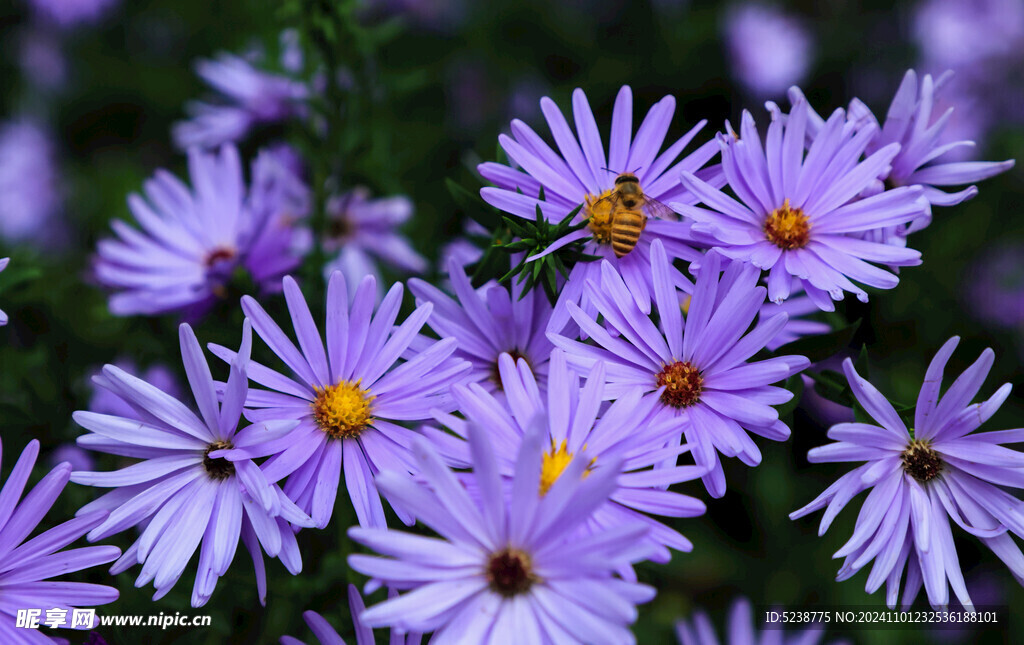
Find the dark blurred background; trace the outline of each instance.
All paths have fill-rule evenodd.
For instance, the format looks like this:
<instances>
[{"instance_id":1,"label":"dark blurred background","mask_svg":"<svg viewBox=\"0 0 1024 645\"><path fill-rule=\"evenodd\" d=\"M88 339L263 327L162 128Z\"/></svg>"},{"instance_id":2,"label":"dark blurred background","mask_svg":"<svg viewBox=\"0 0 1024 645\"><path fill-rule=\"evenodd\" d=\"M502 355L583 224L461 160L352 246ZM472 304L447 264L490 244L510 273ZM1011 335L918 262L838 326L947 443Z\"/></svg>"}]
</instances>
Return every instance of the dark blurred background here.
<instances>
[{"instance_id":1,"label":"dark blurred background","mask_svg":"<svg viewBox=\"0 0 1024 645\"><path fill-rule=\"evenodd\" d=\"M784 88L798 82L823 115L858 96L882 117L905 70L958 72L942 97L957 109L948 131L979 142L969 156L987 161L1021 157L1024 146L1021 64L1024 60L1024 3L1017 0L803 1L763 4L700 1L542 0L369 0L362 14L367 26L395 20L401 31L377 52L382 78L402 79L373 123L391 138L381 166L352 165L347 180L411 196L417 211L406 231L418 250L433 260L464 227L444 180L450 177L475 190L472 167L494 157L498 134L516 117L548 136L537 102L546 94L566 110L572 88L583 87L605 132L615 94L624 83L635 91L634 126L648 107L667 93L679 99L670 139L708 118L702 141L747 108L764 124L766 98L786 104ZM172 146L170 125L184 117L184 103L208 93L192 65L221 51L272 50L296 18L275 2L256 0L162 0L110 2L96 17L65 25L26 0L0 4L0 257L13 256L11 267L0 276L0 306L12 319L0 332L0 420L6 477L17 453L32 438L40 439L45 463L80 434L69 414L88 405L91 375L104 363L129 358L141 367L162 363L179 370L174 318L116 318L107 313L105 294L88 284L88 258L114 218L129 218L124 199L159 167L185 173L185 157ZM851 534L861 499L847 507L824 538L816 537L820 512L794 523L787 518L848 469L847 465L808 465L805 453L826 441L825 429L845 413L809 394L793 415L793 439L783 444L760 441L765 461L756 469L727 461L728 495L710 503L706 517L675 523L696 544L692 554L677 554L669 566L643 566L640 575L660 590L656 600L642 608L635 630L640 643L673 642L673 622L705 607L723 635L726 610L736 596L793 609L816 605L884 604L884 591L865 595L866 571L843 583L833 582L838 563L830 558ZM947 370L947 379L971 363L985 346L995 348L997 359L982 396L1008 381L1021 389L1020 360L1024 353L1024 230L1021 215L1023 168L982 183L979 197L959 206L934 209L934 223L909 241L923 253L924 265L902 270L898 288L839 307L847 320L864 319L849 351L868 345L872 381L891 398L912 404L929 360L947 337L964 337ZM340 507L334 527L299 534L306 571L293 579L278 562L269 562L268 606L258 604L249 558L242 550L206 608L190 609L191 573L161 602L150 602L152 588L134 589L137 567L111 581L101 569L75 578L118 585L123 598L99 611L109 614L212 614L213 627L193 630L113 629L100 634L110 643L272 643L283 633L313 640L300 615L305 608L320 611L341 631L350 625L345 594L347 549L343 528L353 518ZM954 529L967 584L976 603L1024 608L1024 592L1000 561L976 539ZM1024 615L1010 613L998 629L959 632L865 631L828 634L864 643L999 642L1024 631ZM238 307L226 307L196 327L200 339L237 343ZM67 520L95 491L71 484L43 524ZM1014 395L984 428L999 429L1024 426L1024 402ZM250 156L261 142L259 133L241 148ZM125 548L133 538L128 531L112 541ZM679 490L705 498L699 483ZM115 467L113 458L94 457L100 468Z\"/></svg>"}]
</instances>

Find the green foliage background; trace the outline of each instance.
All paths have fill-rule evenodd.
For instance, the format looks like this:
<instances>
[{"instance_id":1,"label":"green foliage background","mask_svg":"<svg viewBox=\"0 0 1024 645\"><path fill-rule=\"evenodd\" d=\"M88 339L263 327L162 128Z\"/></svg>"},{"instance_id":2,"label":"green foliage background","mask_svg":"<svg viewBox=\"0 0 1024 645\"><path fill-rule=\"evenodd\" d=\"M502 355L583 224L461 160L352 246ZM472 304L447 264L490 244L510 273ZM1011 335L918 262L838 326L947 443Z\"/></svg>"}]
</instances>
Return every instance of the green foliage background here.
<instances>
[{"instance_id":1,"label":"green foliage background","mask_svg":"<svg viewBox=\"0 0 1024 645\"><path fill-rule=\"evenodd\" d=\"M680 101L669 138L708 118L707 137L746 108L762 115L758 101L744 95L731 79L720 35L725 4L709 1L673 2L493 0L448 7L437 25L425 25L411 16L390 19L380 10L366 10L363 27L327 38L339 62L376 87L374 92L325 95L322 108L336 126L323 141L297 129L284 133L306 153L315 177L411 195L418 210L407 231L417 249L436 260L440 246L462 232L461 211L444 184L450 178L475 191L474 164L494 157L497 136L515 115L547 135L535 101L544 93L566 107L573 87L584 88L601 124L608 124L614 95L623 83L633 86L637 115L668 92ZM170 146L170 124L183 117L183 104L206 91L192 70L195 59L260 43L273 50L283 27L324 32L325 1L209 0L124 0L106 21L62 36L71 76L66 89L49 95L35 91L16 65L18 36L30 23L22 4L0 6L0 116L28 112L48 118L57 135L66 182L63 222L75 243L60 255L0 243L0 257L12 255L12 267L0 277L0 305L13 321L0 331L0 430L6 455L0 471L5 478L16 455L32 437L43 443L35 480L45 474L48 454L80 433L69 417L91 396L88 376L104 363L127 356L144 366L161 361L178 370L176 319L112 318L101 293L86 284L89 254L114 218L128 218L125 197L161 166L183 174L185 159ZM660 590L656 600L642 608L636 631L640 643L672 642L672 623L703 605L722 629L726 609L735 595L745 595L756 605L788 606L882 604L884 594L864 595L865 572L842 584L832 581L839 564L830 558L851 533L859 502L852 503L823 538L816 537L818 514L795 523L786 518L847 469L842 465L808 465L806 451L825 442L825 429L803 405L793 413L793 438L785 444L760 441L765 461L755 470L727 461L728 494L702 518L674 523L696 544L692 554L677 554L668 566L643 566L640 575ZM902 270L898 289L873 295L869 305L847 302L843 316L864 321L849 347L867 346L873 382L893 398L912 403L929 358L951 334L964 338L946 374L965 368L985 346L996 349L997 359L983 396L1007 380L1020 387L1021 330L997 331L974 319L965 302L968 265L1000 243L1021 238L1021 167L983 184L980 197L956 208L936 209L933 225L910 241L923 252L924 266ZM191 610L189 572L167 598L151 603L152 588L133 588L137 568L112 580L101 568L73 578L118 585L122 599L100 611L110 614L212 614L212 628L114 630L101 633L109 643L272 643L283 633L311 639L300 612L314 608L350 636L345 584L362 581L345 566L345 555L353 548L343 530L355 520L342 500L331 528L299 534L305 572L292 578L278 562L269 562L268 605L260 608L248 556L242 549L207 607ZM784 4L807 20L817 41L816 62L804 87L819 112L846 104L855 91L879 113L917 53L907 39L910 4L803 0ZM957 540L964 571L978 602L1011 606L1000 628L980 632L864 631L844 635L861 643L999 642L1024 628L1024 593L998 560L974 538ZM201 340L237 344L241 317L235 298L195 327ZM981 158L1022 158L1024 132L1017 124L1000 124ZM48 527L68 518L96 491L71 484L43 523ZM1024 426L1024 402L1014 395L986 428ZM881 85L853 87L854 79L877 78ZM255 151L265 133L242 146L248 156ZM125 548L134 537L128 532L110 541ZM679 489L706 499L699 483ZM115 458L98 457L100 468L117 467ZM324 51L307 38L307 57Z\"/></svg>"}]
</instances>

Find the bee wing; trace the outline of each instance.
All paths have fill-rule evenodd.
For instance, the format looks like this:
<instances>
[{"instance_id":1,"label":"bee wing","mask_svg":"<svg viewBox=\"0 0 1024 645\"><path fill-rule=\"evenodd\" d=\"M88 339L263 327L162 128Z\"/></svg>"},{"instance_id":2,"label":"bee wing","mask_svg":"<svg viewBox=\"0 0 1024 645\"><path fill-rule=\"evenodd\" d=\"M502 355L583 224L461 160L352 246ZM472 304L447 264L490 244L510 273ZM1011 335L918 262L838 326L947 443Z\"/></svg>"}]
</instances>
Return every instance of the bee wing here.
<instances>
[{"instance_id":1,"label":"bee wing","mask_svg":"<svg viewBox=\"0 0 1024 645\"><path fill-rule=\"evenodd\" d=\"M645 198L645 202L643 206L643 211L646 216L659 219L680 220L679 215L663 203L653 198Z\"/></svg>"},{"instance_id":2,"label":"bee wing","mask_svg":"<svg viewBox=\"0 0 1024 645\"><path fill-rule=\"evenodd\" d=\"M591 206L591 211L600 204L606 205L610 208L614 208L619 202L621 198L619 191L612 191L610 194L594 202Z\"/></svg>"}]
</instances>

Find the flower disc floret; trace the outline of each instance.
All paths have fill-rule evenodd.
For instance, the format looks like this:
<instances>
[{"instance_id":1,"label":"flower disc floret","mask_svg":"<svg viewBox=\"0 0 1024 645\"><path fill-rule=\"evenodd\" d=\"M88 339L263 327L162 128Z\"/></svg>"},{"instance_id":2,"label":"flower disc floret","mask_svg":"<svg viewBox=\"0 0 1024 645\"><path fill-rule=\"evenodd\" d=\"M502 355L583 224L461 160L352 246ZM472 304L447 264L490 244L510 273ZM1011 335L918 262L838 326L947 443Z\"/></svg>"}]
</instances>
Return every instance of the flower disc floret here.
<instances>
[{"instance_id":1,"label":"flower disc floret","mask_svg":"<svg viewBox=\"0 0 1024 645\"><path fill-rule=\"evenodd\" d=\"M360 387L360 379L353 382L342 380L336 384L322 388L315 388L317 394L311 405L317 425L324 432L336 439L357 438L372 421L372 409L371 404L375 397Z\"/></svg>"},{"instance_id":2,"label":"flower disc floret","mask_svg":"<svg viewBox=\"0 0 1024 645\"><path fill-rule=\"evenodd\" d=\"M234 447L231 441L219 440L209 444L204 452L203 459L203 466L210 478L217 481L221 481L235 475L235 468L232 462L223 458L212 458L209 456L211 452L224 449L233 449Z\"/></svg>"},{"instance_id":3,"label":"flower disc floret","mask_svg":"<svg viewBox=\"0 0 1024 645\"><path fill-rule=\"evenodd\" d=\"M529 591L537 579L532 569L532 563L528 554L518 549L508 547L491 555L487 568L486 576L491 590L507 598L523 594Z\"/></svg>"},{"instance_id":4,"label":"flower disc floret","mask_svg":"<svg viewBox=\"0 0 1024 645\"><path fill-rule=\"evenodd\" d=\"M912 439L907 448L901 455L901 459L904 471L910 475L919 482L923 483L928 481L940 474L943 468L943 462L938 452L932 448L930 442L926 440Z\"/></svg>"},{"instance_id":5,"label":"flower disc floret","mask_svg":"<svg viewBox=\"0 0 1024 645\"><path fill-rule=\"evenodd\" d=\"M703 384L703 379L698 368L689 361L682 362L677 361L666 366L657 376L657 385L666 387L660 398L662 403L677 408L686 408L699 402Z\"/></svg>"},{"instance_id":6,"label":"flower disc floret","mask_svg":"<svg viewBox=\"0 0 1024 645\"><path fill-rule=\"evenodd\" d=\"M807 245L810 239L810 224L808 216L799 208L791 207L788 198L781 207L773 210L765 220L764 229L766 238L781 249L787 250L800 249Z\"/></svg>"}]
</instances>

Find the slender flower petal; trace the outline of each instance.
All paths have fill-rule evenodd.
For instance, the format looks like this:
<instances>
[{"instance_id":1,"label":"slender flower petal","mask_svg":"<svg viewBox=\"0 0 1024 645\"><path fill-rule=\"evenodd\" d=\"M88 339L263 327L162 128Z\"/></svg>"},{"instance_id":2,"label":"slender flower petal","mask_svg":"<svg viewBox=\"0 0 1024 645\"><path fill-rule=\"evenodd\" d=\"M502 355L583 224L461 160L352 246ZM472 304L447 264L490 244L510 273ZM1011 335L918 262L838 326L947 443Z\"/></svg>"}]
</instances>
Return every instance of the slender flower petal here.
<instances>
[{"instance_id":1,"label":"slender flower petal","mask_svg":"<svg viewBox=\"0 0 1024 645\"><path fill-rule=\"evenodd\" d=\"M899 143L887 144L858 162L878 127L846 128L846 114L838 109L824 124L808 148L805 141L815 119L803 95L798 95L788 117L773 104L768 104L773 117L763 146L751 115L744 111L739 134L719 135L723 169L735 199L690 172L683 171L682 183L701 198L703 208L676 201L671 206L692 221L694 235L727 257L769 272L769 298L778 304L787 298L798 283L819 308L830 312L847 291L866 302L869 294L854 282L881 289L892 289L898 282L897 276L870 263L877 262L890 267L920 265L920 253L871 240L869 233L889 227L905 227L930 216L930 206L920 186L902 187L859 198L879 176L887 173L900 149Z\"/></svg>"},{"instance_id":2,"label":"slender flower petal","mask_svg":"<svg viewBox=\"0 0 1024 645\"><path fill-rule=\"evenodd\" d=\"M375 473L391 469L413 472L416 463L408 449L417 433L401 424L426 420L434 409L452 410L449 385L462 377L471 364L452 356L457 346L453 338L418 345L409 351L434 307L429 302L419 307L396 327L404 290L400 283L394 285L375 308L377 286L373 275L364 276L350 302L345 277L336 270L329 279L326 307L326 338L322 337L296 281L286 276L283 287L298 347L253 297L243 297L242 307L257 333L294 375L290 377L251 361L248 374L253 381L269 389L251 389L246 400L246 416L255 423L296 423L292 431L264 445L267 454L276 453L261 466L264 476L273 483L288 478L282 489L321 529L327 525L332 515L342 474L361 526L384 527L384 510L374 482ZM216 345L210 349L224 360L234 360L235 353ZM405 511L395 507L403 521L413 521ZM254 456L263 456L251 448L246 451Z\"/></svg>"},{"instance_id":3,"label":"slender flower petal","mask_svg":"<svg viewBox=\"0 0 1024 645\"><path fill-rule=\"evenodd\" d=\"M198 408L198 415L172 396L114 366L108 365L96 382L124 399L136 413L126 417L81 411L72 415L77 423L92 433L79 438L80 446L143 459L114 473L76 472L70 476L76 483L117 488L79 510L79 516L100 511L110 514L88 533L92 542L138 525L142 534L111 570L117 574L137 563L143 565L136 587L153 581L156 589L155 599L164 596L178 581L195 552L199 549L199 564L192 595L192 605L199 608L209 600L220 576L224 575L233 560L240 537L245 543L257 565L261 603L266 599L261 546L270 556L279 558L294 575L302 569L290 523L309 527L313 523L294 506L277 486L267 481L260 470L249 458L225 458L240 434L235 434L247 388L246 372L251 346L250 324L244 323L242 348L232 363L224 401L218 405L215 383L194 333L188 325L180 326L180 344L186 374Z\"/></svg>"},{"instance_id":4,"label":"slender flower petal","mask_svg":"<svg viewBox=\"0 0 1024 645\"><path fill-rule=\"evenodd\" d=\"M25 497L20 499L39 452L39 441L33 440L24 449L0 491L0 641L7 643L49 643L51 639L17 625L17 609L64 610L68 628L71 626L72 608L83 607L89 608L115 601L119 594L114 587L87 583L48 580L62 574L81 570L116 560L121 551L115 546L86 547L62 550L107 519L107 511L95 510L58 525L26 541L29 535L51 508L69 481L71 465L63 462L45 475Z\"/></svg>"},{"instance_id":5,"label":"slender flower petal","mask_svg":"<svg viewBox=\"0 0 1024 645\"><path fill-rule=\"evenodd\" d=\"M569 364L584 371L603 361L609 382L604 398L615 399L639 387L656 421L672 423L676 433L670 443L678 445L683 434L698 466L707 469L702 481L715 498L725 494L725 478L718 454L739 458L750 467L760 463L761 453L747 432L778 441L787 439L790 433L772 406L788 401L793 393L773 385L806 368L809 362L802 356L783 356L752 363L751 357L777 336L788 320L784 312L762 321L746 333L765 302L766 288L757 286L758 271L748 264L733 262L720 274L720 256L709 252L701 266L685 318L680 313L677 273L658 241L653 242L651 271L659 321L657 325L637 307L627 288L608 263L602 267L605 273L600 287L592 282L588 286L604 325L575 305L568 305L572 317L591 341L585 343L563 336L550 335L553 343L567 352Z\"/></svg>"},{"instance_id":6,"label":"slender flower petal","mask_svg":"<svg viewBox=\"0 0 1024 645\"><path fill-rule=\"evenodd\" d=\"M649 313L653 287L648 270L651 240L660 239L671 258L699 259L688 222L679 222L661 202L697 203L695 196L678 182L681 171L696 173L714 186L722 186L722 175L717 166L703 168L715 155L718 147L711 140L679 160L680 156L706 123L702 121L661 152L677 102L668 95L652 107L634 135L632 127L632 91L625 85L616 98L608 148L602 140L584 91L578 89L573 93L572 106L576 134L550 97L541 100L541 107L557 147L557 152L521 120L512 121L512 137L502 136L499 140L507 155L521 170L490 162L479 165L479 173L495 185L480 190L486 202L517 217L536 219L538 207L547 219L557 222L582 203L578 220L586 220L593 240L586 245L585 252L605 258L628 283L641 310ZM644 198L643 221L635 246L620 257L612 250L613 215L625 208L615 196L616 178L624 173L634 174ZM570 321L566 303L580 304L589 314L595 310L584 287L588 280L600 281L602 273L598 263L580 262L572 268L547 329L558 332Z\"/></svg>"},{"instance_id":7,"label":"slender flower petal","mask_svg":"<svg viewBox=\"0 0 1024 645\"><path fill-rule=\"evenodd\" d=\"M498 361L505 353L517 360L524 359L544 390L552 346L545 333L553 309L542 290L535 290L523 296L521 284L514 283L510 289L492 282L474 291L463 267L455 261L450 261L447 268L455 299L425 281L413 278L408 285L420 304L431 303L435 309L427 323L439 336L456 338L458 347L453 356L468 361L472 366L468 376L468 381L480 383L488 391L502 390Z\"/></svg>"},{"instance_id":8,"label":"slender flower petal","mask_svg":"<svg viewBox=\"0 0 1024 645\"><path fill-rule=\"evenodd\" d=\"M914 428L908 429L894 408L872 385L857 374L849 358L842 365L858 401L878 425L845 422L831 427L828 436L838 442L810 450L809 460L867 462L847 474L808 505L790 515L793 520L828 505L819 534L823 534L839 510L861 491L871 490L863 504L851 539L833 556L845 558L837 579L846 580L874 559L865 591L872 594L884 583L888 585L887 603L894 608L904 568L908 570L902 604L909 607L923 582L930 604L943 608L949 604L949 588L968 611L973 607L960 567L949 521L981 540L1001 558L1018 580L1024 578L1024 554L1008 534L1024 537L1024 504L1001 487L1024 488L1024 477L1020 476L1024 455L1000 444L1024 442L1024 430L974 433L1010 395L1010 384L1003 385L989 400L972 405L993 362L994 353L989 349L940 396L944 367L960 339L953 337L939 350L926 373L914 413Z\"/></svg>"},{"instance_id":9,"label":"slender flower petal","mask_svg":"<svg viewBox=\"0 0 1024 645\"><path fill-rule=\"evenodd\" d=\"M254 201L247 199L239 154L232 146L211 154L192 149L188 158L193 189L166 171L159 171L144 187L146 198L132 194L128 203L141 231L117 220L112 223L117 238L99 242L94 274L101 284L114 291L109 306L116 315L157 314L180 310L188 317L199 317L228 292L226 288L240 270L265 290L278 283L280 277L298 263L300 256L288 242L292 229L276 216L290 204L280 192L281 204L267 204L268 194L253 186ZM266 176L259 170L264 162L257 160L255 178Z\"/></svg>"},{"instance_id":10,"label":"slender flower petal","mask_svg":"<svg viewBox=\"0 0 1024 645\"><path fill-rule=\"evenodd\" d=\"M657 399L643 396L642 388L634 388L609 406L604 404L606 384L604 363L598 362L587 374L585 386L567 364L565 351L553 350L547 388L542 388L526 360L504 355L499 359L500 378L507 395L499 399L477 384L453 386L453 396L465 419L440 413L437 420L465 439L473 423L488 428L497 453L499 472L509 480L514 476L519 446L531 428L541 427L545 448L540 476L540 494L546 496L574 456L585 451L591 461L586 472L602 467L605 462L623 460L622 472L607 504L598 509L580 531L583 537L632 521L641 521L652 527L647 539L652 548L651 560L665 563L671 556L670 549L690 551L693 544L682 535L649 516L696 517L705 511L704 503L692 497L667 490L667 486L701 477L705 469L694 466L666 466L666 461L687 450L687 446L664 447L678 436L675 423L667 419L655 421L651 412ZM465 445L462 461L474 463ZM624 577L633 577L631 568L621 572Z\"/></svg>"},{"instance_id":11,"label":"slender flower petal","mask_svg":"<svg viewBox=\"0 0 1024 645\"><path fill-rule=\"evenodd\" d=\"M620 467L612 462L583 477L589 458L585 453L575 456L545 496L540 496L543 442L540 432L531 432L520 445L510 497L505 496L494 451L485 429L475 425L468 433L474 459L473 488L481 492L475 500L424 438L415 437L413 449L425 487L396 472L381 472L376 481L385 494L416 510L420 520L439 534L441 540L382 529L351 528L350 537L380 552L384 557L350 555L349 566L405 593L367 609L359 615L362 624L373 627L389 625L400 631L434 632L431 643L487 642L488 633L521 635L525 642L606 643L635 643L628 625L637 619L634 604L652 599L652 588L615 578L612 573L645 557L649 551L643 538L649 528L641 523L625 523L579 540L577 530L608 499ZM438 560L437 553L451 553L444 560Z\"/></svg>"}]
</instances>

